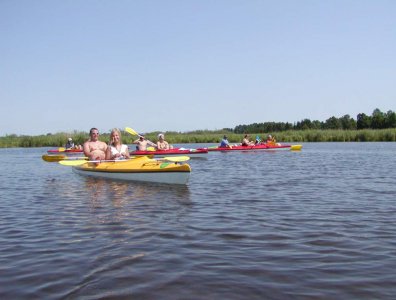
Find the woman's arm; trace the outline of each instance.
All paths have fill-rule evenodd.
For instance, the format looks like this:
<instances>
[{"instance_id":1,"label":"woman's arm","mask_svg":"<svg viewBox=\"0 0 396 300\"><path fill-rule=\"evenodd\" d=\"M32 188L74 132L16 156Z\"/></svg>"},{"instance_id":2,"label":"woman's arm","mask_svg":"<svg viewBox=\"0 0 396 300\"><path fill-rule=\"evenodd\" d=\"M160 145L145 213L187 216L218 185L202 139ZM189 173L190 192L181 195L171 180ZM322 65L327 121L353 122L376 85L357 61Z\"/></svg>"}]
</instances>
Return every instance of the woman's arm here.
<instances>
[{"instance_id":1,"label":"woman's arm","mask_svg":"<svg viewBox=\"0 0 396 300\"><path fill-rule=\"evenodd\" d=\"M110 160L112 159L111 146L108 146L106 150L105 157L106 160Z\"/></svg>"},{"instance_id":2,"label":"woman's arm","mask_svg":"<svg viewBox=\"0 0 396 300\"><path fill-rule=\"evenodd\" d=\"M129 159L130 157L129 149L127 145L126 149L125 154L124 153L125 158Z\"/></svg>"}]
</instances>

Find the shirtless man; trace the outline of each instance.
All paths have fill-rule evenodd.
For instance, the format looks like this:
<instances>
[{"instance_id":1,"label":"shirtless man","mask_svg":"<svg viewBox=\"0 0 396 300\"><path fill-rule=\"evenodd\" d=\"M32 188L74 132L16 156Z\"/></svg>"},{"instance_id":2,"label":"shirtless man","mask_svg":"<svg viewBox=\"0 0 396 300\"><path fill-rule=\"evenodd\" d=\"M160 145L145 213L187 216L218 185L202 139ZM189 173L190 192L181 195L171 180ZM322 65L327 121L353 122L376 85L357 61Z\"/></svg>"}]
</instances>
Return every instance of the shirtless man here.
<instances>
[{"instance_id":1,"label":"shirtless man","mask_svg":"<svg viewBox=\"0 0 396 300\"><path fill-rule=\"evenodd\" d=\"M107 144L103 142L98 140L99 134L99 132L97 128L91 128L90 131L90 139L84 143L83 148L85 156L87 156L89 160L103 160L105 159L105 155L107 148Z\"/></svg>"},{"instance_id":2,"label":"shirtless man","mask_svg":"<svg viewBox=\"0 0 396 300\"><path fill-rule=\"evenodd\" d=\"M145 139L145 137L141 135L139 135L139 139L135 140L133 143L133 144L137 144L137 150L140 151L147 151L147 145L149 145L153 147L157 148L157 145L150 141Z\"/></svg>"}]
</instances>

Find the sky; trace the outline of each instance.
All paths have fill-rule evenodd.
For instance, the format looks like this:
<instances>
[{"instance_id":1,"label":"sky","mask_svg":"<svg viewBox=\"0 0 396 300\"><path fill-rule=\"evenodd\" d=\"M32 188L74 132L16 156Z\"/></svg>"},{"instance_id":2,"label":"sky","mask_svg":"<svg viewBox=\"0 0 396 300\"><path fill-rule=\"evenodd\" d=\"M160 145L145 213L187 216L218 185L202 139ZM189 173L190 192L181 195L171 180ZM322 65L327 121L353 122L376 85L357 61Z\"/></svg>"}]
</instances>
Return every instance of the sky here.
<instances>
[{"instance_id":1,"label":"sky","mask_svg":"<svg viewBox=\"0 0 396 300\"><path fill-rule=\"evenodd\" d=\"M96 127L102 132L108 132L113 128L131 127L140 132L214 130L246 124L269 122L296 122L306 119L324 121L333 116L338 118L347 114L356 119L358 113L370 114L377 108L384 112L396 110L396 1L390 0L125 0L0 0L0 135L38 135L52 133L81 131L88 132L91 127Z\"/></svg>"}]
</instances>

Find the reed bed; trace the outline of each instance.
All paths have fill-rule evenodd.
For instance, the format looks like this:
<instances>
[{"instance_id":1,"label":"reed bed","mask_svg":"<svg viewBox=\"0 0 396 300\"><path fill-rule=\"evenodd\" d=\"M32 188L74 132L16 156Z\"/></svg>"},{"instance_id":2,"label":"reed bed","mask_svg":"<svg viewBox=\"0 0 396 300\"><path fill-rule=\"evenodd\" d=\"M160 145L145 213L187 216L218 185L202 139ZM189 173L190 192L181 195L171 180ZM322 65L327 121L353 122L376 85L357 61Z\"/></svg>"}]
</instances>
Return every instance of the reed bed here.
<instances>
[{"instance_id":1,"label":"reed bed","mask_svg":"<svg viewBox=\"0 0 396 300\"><path fill-rule=\"evenodd\" d=\"M359 130L294 130L278 132L271 132L264 134L260 133L256 134L250 134L252 141L258 136L264 141L268 134L275 136L277 141L287 143L314 142L396 142L396 128L390 129L381 129L375 130L371 129ZM64 132L60 133L35 136L26 136L8 135L0 138L0 148L27 147L64 147L68 137L72 137L75 144L83 144L88 138L88 133L75 131L71 133ZM244 134L237 134L227 131L196 131L183 133L179 132L164 132L166 140L172 144L197 143L219 143L223 136L227 134L228 140L232 143L240 143ZM124 143L131 144L137 137L122 131L122 138ZM145 134L147 139L156 142L159 131ZM100 141L109 142L109 133L105 133L100 135Z\"/></svg>"}]
</instances>

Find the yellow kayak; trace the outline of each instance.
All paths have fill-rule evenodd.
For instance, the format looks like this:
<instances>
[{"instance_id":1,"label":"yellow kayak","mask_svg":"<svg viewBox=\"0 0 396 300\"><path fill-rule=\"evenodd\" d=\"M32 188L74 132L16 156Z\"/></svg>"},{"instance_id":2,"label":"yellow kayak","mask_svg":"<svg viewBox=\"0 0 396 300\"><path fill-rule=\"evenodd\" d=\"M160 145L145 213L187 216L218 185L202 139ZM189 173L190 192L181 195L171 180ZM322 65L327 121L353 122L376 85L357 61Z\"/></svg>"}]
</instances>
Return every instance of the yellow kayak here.
<instances>
[{"instance_id":1,"label":"yellow kayak","mask_svg":"<svg viewBox=\"0 0 396 300\"><path fill-rule=\"evenodd\" d=\"M87 162L73 167L73 171L78 174L83 175L111 179L133 181L154 182L172 184L187 184L190 175L191 167L187 164L181 164L177 162L160 161L143 156L134 159L95 163L87 161Z\"/></svg>"}]
</instances>

